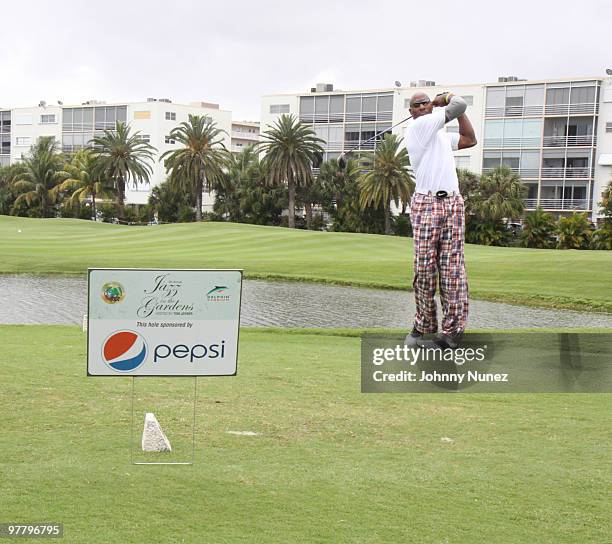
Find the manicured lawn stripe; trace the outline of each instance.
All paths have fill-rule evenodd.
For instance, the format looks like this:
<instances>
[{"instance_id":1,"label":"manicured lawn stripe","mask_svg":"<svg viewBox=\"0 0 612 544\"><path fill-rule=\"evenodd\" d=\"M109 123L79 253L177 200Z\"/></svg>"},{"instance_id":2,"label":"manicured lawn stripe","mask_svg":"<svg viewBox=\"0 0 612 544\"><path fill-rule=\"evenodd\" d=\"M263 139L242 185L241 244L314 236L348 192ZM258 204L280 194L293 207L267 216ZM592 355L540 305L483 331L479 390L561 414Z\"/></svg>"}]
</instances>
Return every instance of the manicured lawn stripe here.
<instances>
[{"instance_id":1,"label":"manicured lawn stripe","mask_svg":"<svg viewBox=\"0 0 612 544\"><path fill-rule=\"evenodd\" d=\"M85 274L87 267L244 268L247 277L280 278L410 290L412 278L412 239L366 234L314 232L250 225L223 223L180 224L145 227L129 227L64 219L41 220L0 216L0 273ZM612 312L612 251L564 251L490 247L469 245L465 248L471 297L523 304Z\"/></svg>"}]
</instances>

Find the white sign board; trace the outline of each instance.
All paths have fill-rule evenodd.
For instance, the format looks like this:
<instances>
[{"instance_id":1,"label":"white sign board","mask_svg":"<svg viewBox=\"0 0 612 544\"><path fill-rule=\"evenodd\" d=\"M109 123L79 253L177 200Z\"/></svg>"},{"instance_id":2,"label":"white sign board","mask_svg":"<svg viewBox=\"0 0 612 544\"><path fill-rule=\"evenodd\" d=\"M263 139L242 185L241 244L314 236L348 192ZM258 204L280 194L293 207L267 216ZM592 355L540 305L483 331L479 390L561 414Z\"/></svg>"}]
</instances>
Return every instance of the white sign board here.
<instances>
[{"instance_id":1,"label":"white sign board","mask_svg":"<svg viewBox=\"0 0 612 544\"><path fill-rule=\"evenodd\" d=\"M87 371L90 376L227 376L237 374L237 364L242 276L242 270L171 270L149 269L89 269L88 282L88 340Z\"/></svg>"}]
</instances>

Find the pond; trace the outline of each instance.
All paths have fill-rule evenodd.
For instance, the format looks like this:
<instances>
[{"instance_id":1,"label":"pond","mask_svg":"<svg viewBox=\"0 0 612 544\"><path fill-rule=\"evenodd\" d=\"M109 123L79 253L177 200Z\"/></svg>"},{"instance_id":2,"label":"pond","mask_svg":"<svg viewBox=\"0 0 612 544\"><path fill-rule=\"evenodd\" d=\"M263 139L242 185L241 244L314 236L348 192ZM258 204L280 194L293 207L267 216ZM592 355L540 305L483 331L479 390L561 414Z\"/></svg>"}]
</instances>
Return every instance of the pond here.
<instances>
[{"instance_id":1,"label":"pond","mask_svg":"<svg viewBox=\"0 0 612 544\"><path fill-rule=\"evenodd\" d=\"M313 283L303 283L275 281L244 280L241 322L244 326L304 327L309 328L411 328L414 311L414 298L412 292L370 289ZM86 311L87 282L85 277L44 277L17 275L13 276L0 276L0 291L3 295L3 302L0 306L0 324L81 324ZM612 315L562 310L536 308L475 300L471 300L469 328L496 328L500 329L554 327L612 327Z\"/></svg>"}]
</instances>

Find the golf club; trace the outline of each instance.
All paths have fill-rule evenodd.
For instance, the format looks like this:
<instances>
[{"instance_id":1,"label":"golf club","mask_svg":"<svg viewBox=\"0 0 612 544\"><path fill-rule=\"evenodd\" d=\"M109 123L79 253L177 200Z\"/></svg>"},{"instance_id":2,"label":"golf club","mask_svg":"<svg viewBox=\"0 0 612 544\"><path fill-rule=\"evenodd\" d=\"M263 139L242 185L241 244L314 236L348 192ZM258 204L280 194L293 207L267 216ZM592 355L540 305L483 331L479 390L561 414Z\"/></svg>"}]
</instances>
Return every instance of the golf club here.
<instances>
[{"instance_id":1,"label":"golf club","mask_svg":"<svg viewBox=\"0 0 612 544\"><path fill-rule=\"evenodd\" d=\"M390 131L394 128L404 123L413 117L410 116L382 131L377 133L369 139L364 141L353 147L344 152L342 152L338 158L338 163L340 168L343 169L346 167L347 161L347 156L351 153L359 149L364 145L374 140L380 136Z\"/></svg>"}]
</instances>

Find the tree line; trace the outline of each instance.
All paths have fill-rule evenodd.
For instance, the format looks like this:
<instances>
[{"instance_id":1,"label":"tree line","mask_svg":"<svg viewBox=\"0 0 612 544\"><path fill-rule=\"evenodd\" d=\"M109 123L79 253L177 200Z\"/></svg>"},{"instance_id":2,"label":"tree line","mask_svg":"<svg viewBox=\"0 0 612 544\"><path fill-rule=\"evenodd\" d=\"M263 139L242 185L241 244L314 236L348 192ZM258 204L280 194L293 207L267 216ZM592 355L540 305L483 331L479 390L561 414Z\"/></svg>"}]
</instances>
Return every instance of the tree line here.
<instances>
[{"instance_id":1,"label":"tree line","mask_svg":"<svg viewBox=\"0 0 612 544\"><path fill-rule=\"evenodd\" d=\"M406 149L397 135L387 134L377 142L376 150L350 158L343 169L335 158L322 163L325 142L293 116L284 114L263 134L260 142L238 154L231 154L223 144L223 132L209 117L189 115L189 119L172 130L169 136L180 146L161 155L167 174L166 180L153 189L147 205L136 207L125 207L125 187L149 183L156 149L123 123L94 137L89 146L70 155L60 153L54 138L40 138L21 162L0 169L0 213L36 217L78 217L123 222L169 222L202 220L202 195L204 190L215 192L214 208L204 219L341 231L411 235L408 207L414 188L414 182ZM460 188L466 204L466 241L470 243L548 248L612 249L612 208L609 185L602 197L603 224L596 230L585 213L555 219L541 209L526 214L524 208L525 186L517 174L503 166L481 176L458 169ZM303 217L296 215L296 207L304 211ZM522 230L517 231L517 222L522 222ZM392 214L393 203L399 214Z\"/></svg>"}]
</instances>

